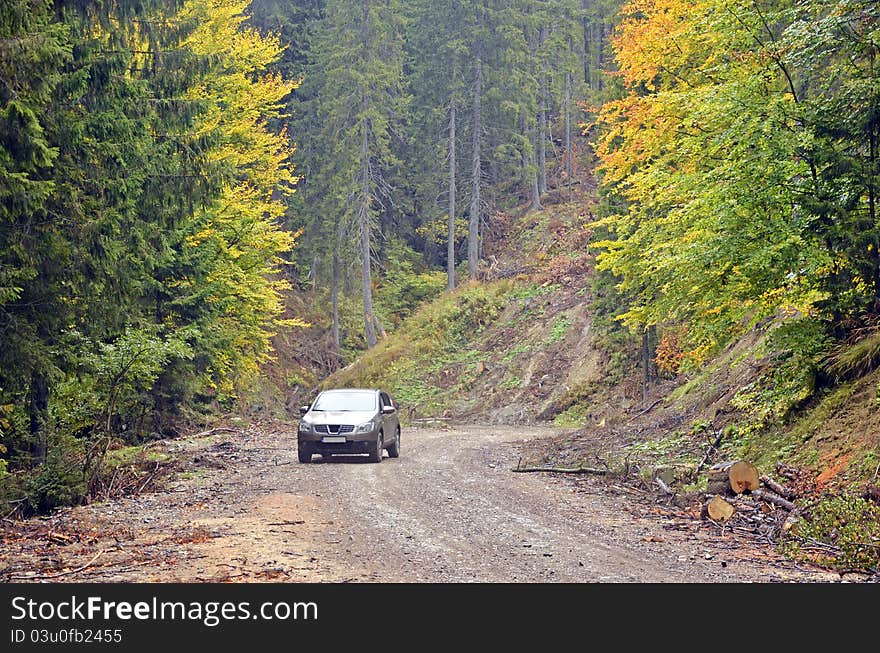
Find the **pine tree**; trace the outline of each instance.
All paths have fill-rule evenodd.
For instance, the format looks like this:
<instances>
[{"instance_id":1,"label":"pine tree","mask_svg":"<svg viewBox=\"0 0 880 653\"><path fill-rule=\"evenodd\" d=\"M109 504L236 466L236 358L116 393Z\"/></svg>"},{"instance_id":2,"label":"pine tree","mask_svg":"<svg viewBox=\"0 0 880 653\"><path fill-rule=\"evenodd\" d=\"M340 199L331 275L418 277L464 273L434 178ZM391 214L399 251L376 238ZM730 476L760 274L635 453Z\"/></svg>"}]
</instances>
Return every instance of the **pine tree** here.
<instances>
[{"instance_id":1,"label":"pine tree","mask_svg":"<svg viewBox=\"0 0 880 653\"><path fill-rule=\"evenodd\" d=\"M364 335L367 348L377 343L377 320L373 310L372 267L375 223L383 202L389 198L390 187L384 172L395 163L392 145L395 125L407 101L402 88L402 54L400 8L392 0L337 0L327 3L325 16L316 38L315 57L311 71L318 84L312 108L322 118L321 138L326 146L330 146L320 180L314 177L309 181L313 191L325 196L324 208L342 224L333 230L341 234L352 233L351 226L356 230L363 306Z\"/></svg>"}]
</instances>

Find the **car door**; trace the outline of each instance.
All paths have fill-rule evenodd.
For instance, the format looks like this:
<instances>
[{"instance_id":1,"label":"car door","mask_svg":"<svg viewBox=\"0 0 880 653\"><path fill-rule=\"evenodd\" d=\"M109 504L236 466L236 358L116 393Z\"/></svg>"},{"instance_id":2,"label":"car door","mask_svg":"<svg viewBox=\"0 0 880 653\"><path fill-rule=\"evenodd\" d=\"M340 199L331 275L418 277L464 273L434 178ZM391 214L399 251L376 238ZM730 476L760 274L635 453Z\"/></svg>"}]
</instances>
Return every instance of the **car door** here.
<instances>
[{"instance_id":1,"label":"car door","mask_svg":"<svg viewBox=\"0 0 880 653\"><path fill-rule=\"evenodd\" d=\"M386 435L386 440L389 441L393 438L396 432L397 422L396 410L394 413L386 414L382 413L383 429ZM380 392L380 411L382 411L385 406L392 406L394 405L389 395L384 392Z\"/></svg>"}]
</instances>

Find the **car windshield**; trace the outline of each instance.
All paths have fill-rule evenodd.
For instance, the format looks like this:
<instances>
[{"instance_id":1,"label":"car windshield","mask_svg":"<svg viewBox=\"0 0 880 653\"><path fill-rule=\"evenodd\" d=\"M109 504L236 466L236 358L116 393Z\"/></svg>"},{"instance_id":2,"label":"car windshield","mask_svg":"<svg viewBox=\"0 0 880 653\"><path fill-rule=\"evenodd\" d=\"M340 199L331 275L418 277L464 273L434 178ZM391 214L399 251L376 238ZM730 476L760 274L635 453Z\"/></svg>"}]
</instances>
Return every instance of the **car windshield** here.
<instances>
[{"instance_id":1,"label":"car windshield","mask_svg":"<svg viewBox=\"0 0 880 653\"><path fill-rule=\"evenodd\" d=\"M331 393L324 393L319 396L312 408L315 411L371 411L377 408L375 393L357 392L333 392Z\"/></svg>"}]
</instances>

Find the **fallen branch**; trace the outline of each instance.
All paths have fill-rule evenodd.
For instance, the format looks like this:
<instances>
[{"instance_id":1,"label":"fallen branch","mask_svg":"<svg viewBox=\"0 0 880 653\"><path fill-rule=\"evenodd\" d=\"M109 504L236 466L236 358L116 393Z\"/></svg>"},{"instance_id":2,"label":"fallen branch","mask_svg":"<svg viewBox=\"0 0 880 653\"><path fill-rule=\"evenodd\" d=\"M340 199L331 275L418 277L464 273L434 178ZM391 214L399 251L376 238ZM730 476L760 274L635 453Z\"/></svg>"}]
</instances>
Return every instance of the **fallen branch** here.
<instances>
[{"instance_id":1,"label":"fallen branch","mask_svg":"<svg viewBox=\"0 0 880 653\"><path fill-rule=\"evenodd\" d=\"M759 499L778 506L790 511L796 510L797 506L793 503L775 493L765 490L757 489L752 492L752 495Z\"/></svg>"},{"instance_id":2,"label":"fallen branch","mask_svg":"<svg viewBox=\"0 0 880 653\"><path fill-rule=\"evenodd\" d=\"M628 424L651 410L661 402L663 398L658 399L645 409L640 412L633 417L628 420L627 423Z\"/></svg>"},{"instance_id":3,"label":"fallen branch","mask_svg":"<svg viewBox=\"0 0 880 653\"><path fill-rule=\"evenodd\" d=\"M793 498L797 495L794 491L782 485L766 475L762 475L759 480L772 491L779 495L789 499Z\"/></svg>"},{"instance_id":4,"label":"fallen branch","mask_svg":"<svg viewBox=\"0 0 880 653\"><path fill-rule=\"evenodd\" d=\"M572 468L546 467L518 467L510 469L513 472L523 473L538 472L548 472L570 474L585 474L606 475L609 470L584 467Z\"/></svg>"},{"instance_id":5,"label":"fallen branch","mask_svg":"<svg viewBox=\"0 0 880 653\"><path fill-rule=\"evenodd\" d=\"M45 579L54 578L81 572L90 566L106 551L102 548L93 558L83 565L74 569L61 572L47 574L25 575L14 575L10 576L11 579L20 580Z\"/></svg>"}]
</instances>

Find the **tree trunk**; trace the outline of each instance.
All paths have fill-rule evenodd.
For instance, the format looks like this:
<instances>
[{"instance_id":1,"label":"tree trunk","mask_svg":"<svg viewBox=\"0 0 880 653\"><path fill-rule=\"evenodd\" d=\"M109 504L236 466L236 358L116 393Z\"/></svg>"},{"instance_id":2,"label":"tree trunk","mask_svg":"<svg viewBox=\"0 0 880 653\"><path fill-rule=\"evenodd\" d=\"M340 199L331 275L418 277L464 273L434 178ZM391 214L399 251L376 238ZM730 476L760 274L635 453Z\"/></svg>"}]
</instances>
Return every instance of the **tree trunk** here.
<instances>
[{"instance_id":1,"label":"tree trunk","mask_svg":"<svg viewBox=\"0 0 880 653\"><path fill-rule=\"evenodd\" d=\"M795 492L791 489L779 483L767 475L763 475L759 478L761 482L772 491L785 498L792 498L795 496Z\"/></svg>"},{"instance_id":2,"label":"tree trunk","mask_svg":"<svg viewBox=\"0 0 880 653\"><path fill-rule=\"evenodd\" d=\"M604 59L605 37L605 23L603 19L599 24L599 34L598 43L597 64L598 71L597 82L597 87L600 92L604 87Z\"/></svg>"},{"instance_id":3,"label":"tree trunk","mask_svg":"<svg viewBox=\"0 0 880 653\"><path fill-rule=\"evenodd\" d=\"M646 402L648 397L650 365L649 352L649 337L648 328L646 327L643 332L642 337L641 353L642 375L642 401Z\"/></svg>"},{"instance_id":4,"label":"tree trunk","mask_svg":"<svg viewBox=\"0 0 880 653\"><path fill-rule=\"evenodd\" d=\"M523 179L522 180L524 185L529 188L530 210L541 210L539 183L537 172L537 167L535 163L535 148L532 137L532 131L526 125L525 118L521 117L519 124L519 129L523 136L523 144L521 150L521 162Z\"/></svg>"},{"instance_id":5,"label":"tree trunk","mask_svg":"<svg viewBox=\"0 0 880 653\"><path fill-rule=\"evenodd\" d=\"M371 219L370 212L372 201L372 179L369 146L369 120L367 116L368 103L365 89L361 89L361 195L358 213L360 229L361 281L362 285L365 337L367 349L374 347L377 342L373 316L371 270ZM363 22L361 26L364 52L369 52L369 0L362 0Z\"/></svg>"},{"instance_id":6,"label":"tree trunk","mask_svg":"<svg viewBox=\"0 0 880 653\"><path fill-rule=\"evenodd\" d=\"M338 303L339 287L339 257L338 252L340 243L337 236L336 246L333 253L332 264L331 296L332 312L332 334L335 353L339 355L340 349L339 301Z\"/></svg>"},{"instance_id":7,"label":"tree trunk","mask_svg":"<svg viewBox=\"0 0 880 653\"><path fill-rule=\"evenodd\" d=\"M29 414L29 429L32 441L31 446L31 453L34 461L38 464L45 463L47 451L47 428L49 389L48 380L44 374L37 370L32 370L28 396Z\"/></svg>"},{"instance_id":8,"label":"tree trunk","mask_svg":"<svg viewBox=\"0 0 880 653\"><path fill-rule=\"evenodd\" d=\"M546 63L542 58L539 64L541 68L539 72L540 77L539 88L539 118L537 143L538 147L537 154L537 174L539 195L547 194L546 151L546 147L548 132L548 100L547 96L548 92ZM541 25L539 39L539 51L543 53L543 49L547 38L547 25Z\"/></svg>"},{"instance_id":9,"label":"tree trunk","mask_svg":"<svg viewBox=\"0 0 880 653\"><path fill-rule=\"evenodd\" d=\"M482 86L482 66L481 55L479 51L476 58L473 106L473 124L472 177L471 181L472 193L469 219L468 242L468 272L471 277L476 276L479 260L479 238L481 215L481 148L482 126L481 104Z\"/></svg>"},{"instance_id":10,"label":"tree trunk","mask_svg":"<svg viewBox=\"0 0 880 653\"><path fill-rule=\"evenodd\" d=\"M530 210L540 210L543 208L540 201L541 194L539 176L539 166L536 160L536 149L533 145L531 149L531 157L527 157L524 151L524 162L528 176L530 180L530 200L531 198Z\"/></svg>"},{"instance_id":11,"label":"tree trunk","mask_svg":"<svg viewBox=\"0 0 880 653\"><path fill-rule=\"evenodd\" d=\"M880 238L876 236L877 230L876 188L875 186L876 174L870 174L868 178L867 190L868 194L869 228L874 234L872 251L873 265L873 286L875 307L880 308ZM874 172L877 159L877 137L875 131L876 125L875 121L871 121L869 128L869 155L870 169Z\"/></svg>"},{"instance_id":12,"label":"tree trunk","mask_svg":"<svg viewBox=\"0 0 880 653\"><path fill-rule=\"evenodd\" d=\"M591 45L591 36L592 24L590 19L585 14L582 20L583 36L583 64L584 82L588 88L592 88L591 77L592 52ZM591 5L591 0L583 0L583 7L586 11Z\"/></svg>"},{"instance_id":13,"label":"tree trunk","mask_svg":"<svg viewBox=\"0 0 880 653\"><path fill-rule=\"evenodd\" d=\"M361 165L362 185L360 203L358 210L358 215L360 226L361 279L363 295L363 306L366 344L368 349L374 347L377 342L373 318L371 275L370 216L371 190L371 182L369 152L368 127L366 116L366 96L362 94L362 108L364 115L362 122Z\"/></svg>"},{"instance_id":14,"label":"tree trunk","mask_svg":"<svg viewBox=\"0 0 880 653\"><path fill-rule=\"evenodd\" d=\"M564 104L565 132L564 137L565 141L565 169L566 181L568 192L568 200L572 201L572 160L571 117L572 83L572 76L570 72L566 72L564 80Z\"/></svg>"},{"instance_id":15,"label":"tree trunk","mask_svg":"<svg viewBox=\"0 0 880 653\"><path fill-rule=\"evenodd\" d=\"M455 289L455 226L456 204L456 103L454 98L450 104L449 133L448 153L449 159L449 196L447 238L447 290Z\"/></svg>"}]
</instances>

